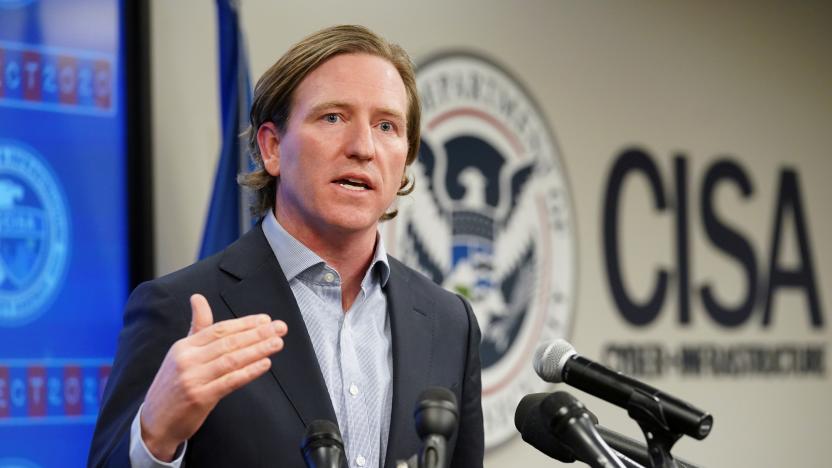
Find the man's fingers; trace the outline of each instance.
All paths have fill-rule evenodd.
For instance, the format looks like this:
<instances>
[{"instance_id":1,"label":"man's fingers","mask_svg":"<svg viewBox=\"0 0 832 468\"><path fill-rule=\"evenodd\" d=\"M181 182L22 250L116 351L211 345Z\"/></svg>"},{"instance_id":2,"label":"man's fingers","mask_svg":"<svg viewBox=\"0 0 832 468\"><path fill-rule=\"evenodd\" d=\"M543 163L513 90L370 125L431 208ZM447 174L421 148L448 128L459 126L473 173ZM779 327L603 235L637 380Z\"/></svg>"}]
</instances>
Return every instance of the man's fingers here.
<instances>
[{"instance_id":1,"label":"man's fingers","mask_svg":"<svg viewBox=\"0 0 832 468\"><path fill-rule=\"evenodd\" d=\"M285 323L281 321L274 321L262 324L254 328L244 329L235 333L220 338L206 344L198 349L201 362L207 362L212 361L225 354L230 353L257 343L266 341L273 338L285 336L287 329Z\"/></svg>"},{"instance_id":2,"label":"man's fingers","mask_svg":"<svg viewBox=\"0 0 832 468\"><path fill-rule=\"evenodd\" d=\"M213 317L211 309L205 297L200 294L195 294L190 297L190 301L192 312L192 316L191 327L188 336L193 335L210 326L213 324Z\"/></svg>"},{"instance_id":3,"label":"man's fingers","mask_svg":"<svg viewBox=\"0 0 832 468\"><path fill-rule=\"evenodd\" d=\"M213 360L205 364L199 368L198 373L195 377L204 382L210 382L214 380L220 379L227 374L231 373L250 365L250 364L267 357L283 349L284 343L281 337L274 336L265 340L259 340L249 345L230 352L223 353Z\"/></svg>"},{"instance_id":4,"label":"man's fingers","mask_svg":"<svg viewBox=\"0 0 832 468\"><path fill-rule=\"evenodd\" d=\"M267 315L261 314L245 316L240 318L220 321L208 327L201 330L189 338L190 344L197 346L204 346L212 342L227 336L247 330L269 323L272 319Z\"/></svg>"}]
</instances>

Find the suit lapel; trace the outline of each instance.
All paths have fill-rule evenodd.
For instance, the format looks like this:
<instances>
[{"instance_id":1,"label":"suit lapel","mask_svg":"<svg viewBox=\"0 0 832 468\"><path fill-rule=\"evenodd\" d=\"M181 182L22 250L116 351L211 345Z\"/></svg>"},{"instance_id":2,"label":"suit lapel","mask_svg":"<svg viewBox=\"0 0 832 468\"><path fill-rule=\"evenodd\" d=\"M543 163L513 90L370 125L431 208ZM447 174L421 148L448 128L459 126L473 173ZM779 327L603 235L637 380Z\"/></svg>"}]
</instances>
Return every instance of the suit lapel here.
<instances>
[{"instance_id":1,"label":"suit lapel","mask_svg":"<svg viewBox=\"0 0 832 468\"><path fill-rule=\"evenodd\" d=\"M220 293L232 313L237 317L259 313L267 313L274 319L284 320L288 327L288 332L284 339L284 349L271 357L272 363L270 373L294 407L304 426L316 419L337 421L313 347L293 293L259 225L226 250L220 265L221 269L241 280Z\"/></svg>"},{"instance_id":2,"label":"suit lapel","mask_svg":"<svg viewBox=\"0 0 832 468\"><path fill-rule=\"evenodd\" d=\"M430 380L429 375L433 358L432 353L433 326L435 322L427 307L421 307L409 286L409 271L395 259L390 258L391 274L386 289L391 327L393 350L393 397L390 429L385 466L394 466L395 456L411 446L408 441L415 432L413 413L418 396Z\"/></svg>"}]
</instances>

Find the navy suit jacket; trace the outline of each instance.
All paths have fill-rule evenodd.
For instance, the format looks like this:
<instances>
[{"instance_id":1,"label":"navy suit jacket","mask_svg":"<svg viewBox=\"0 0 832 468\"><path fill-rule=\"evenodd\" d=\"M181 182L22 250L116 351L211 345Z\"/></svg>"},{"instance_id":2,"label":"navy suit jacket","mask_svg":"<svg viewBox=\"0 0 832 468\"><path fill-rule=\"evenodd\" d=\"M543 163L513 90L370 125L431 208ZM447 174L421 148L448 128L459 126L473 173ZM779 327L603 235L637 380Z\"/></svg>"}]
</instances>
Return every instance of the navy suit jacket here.
<instances>
[{"instance_id":1,"label":"navy suit jacket","mask_svg":"<svg viewBox=\"0 0 832 468\"><path fill-rule=\"evenodd\" d=\"M188 333L191 316L189 298L194 292L204 294L211 306L215 322L263 312L288 324L284 349L272 357L271 371L222 399L188 443L184 464L189 467L306 467L298 449L306 427L314 419L336 419L315 354L292 291L259 225L220 253L177 272L140 285L128 300L114 364L104 395L90 451L89 467L129 467L130 426L148 389L170 346ZM391 323L393 355L393 403L385 466L393 467L395 460L409 458L422 445L414 428L413 411L421 390L435 384L449 388L458 398L460 414L458 429L449 444L452 468L482 468L484 442L482 417L479 348L480 333L469 303L390 257L391 274L385 289Z\"/></svg>"}]
</instances>

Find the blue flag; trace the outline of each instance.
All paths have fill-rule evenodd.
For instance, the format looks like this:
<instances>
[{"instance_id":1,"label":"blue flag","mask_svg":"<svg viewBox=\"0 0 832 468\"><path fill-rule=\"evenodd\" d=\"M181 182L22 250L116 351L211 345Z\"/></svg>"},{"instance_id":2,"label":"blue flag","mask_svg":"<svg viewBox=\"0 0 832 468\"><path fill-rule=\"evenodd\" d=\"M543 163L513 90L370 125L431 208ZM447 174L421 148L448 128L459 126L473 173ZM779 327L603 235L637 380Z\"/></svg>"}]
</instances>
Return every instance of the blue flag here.
<instances>
[{"instance_id":1,"label":"blue flag","mask_svg":"<svg viewBox=\"0 0 832 468\"><path fill-rule=\"evenodd\" d=\"M217 0L218 19L220 87L221 97L222 146L215 178L213 191L199 255L201 259L220 251L234 241L244 232L251 227L251 220L242 188L237 184L236 179L239 173L248 171L251 165L246 143L241 138L241 134L248 128L248 116L252 98L245 47L240 29L238 5L237 0Z\"/></svg>"}]
</instances>

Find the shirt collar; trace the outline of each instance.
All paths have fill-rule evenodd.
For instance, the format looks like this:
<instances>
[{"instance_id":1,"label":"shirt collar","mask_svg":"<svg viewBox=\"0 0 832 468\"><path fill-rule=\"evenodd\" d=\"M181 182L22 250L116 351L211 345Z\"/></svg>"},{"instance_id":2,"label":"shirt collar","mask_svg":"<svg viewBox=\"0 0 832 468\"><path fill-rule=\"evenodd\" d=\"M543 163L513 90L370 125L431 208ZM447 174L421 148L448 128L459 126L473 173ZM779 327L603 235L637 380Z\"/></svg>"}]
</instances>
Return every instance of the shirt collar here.
<instances>
[{"instance_id":1,"label":"shirt collar","mask_svg":"<svg viewBox=\"0 0 832 468\"><path fill-rule=\"evenodd\" d=\"M262 226L263 232L283 271L288 281L290 281L308 269L326 263L318 255L288 233L276 219L271 209L263 218ZM378 272L378 280L383 288L386 284L390 275L390 270L388 258L382 237L377 233L374 254L368 272L374 270ZM365 282L369 275L365 275Z\"/></svg>"}]
</instances>

